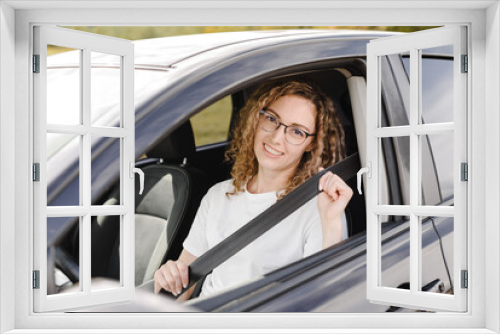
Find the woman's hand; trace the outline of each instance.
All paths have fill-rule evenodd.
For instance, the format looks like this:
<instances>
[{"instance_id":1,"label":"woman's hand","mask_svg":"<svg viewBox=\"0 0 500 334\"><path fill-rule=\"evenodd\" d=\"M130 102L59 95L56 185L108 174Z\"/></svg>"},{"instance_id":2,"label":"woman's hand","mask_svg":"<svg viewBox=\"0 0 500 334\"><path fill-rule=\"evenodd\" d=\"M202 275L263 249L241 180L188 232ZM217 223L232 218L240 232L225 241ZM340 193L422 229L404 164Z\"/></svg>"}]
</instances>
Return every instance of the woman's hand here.
<instances>
[{"instance_id":1,"label":"woman's hand","mask_svg":"<svg viewBox=\"0 0 500 334\"><path fill-rule=\"evenodd\" d=\"M317 204L322 223L323 239L323 248L326 248L342 240L342 215L353 194L352 189L338 176L330 172L328 172L320 178L318 187L321 192L318 196Z\"/></svg>"},{"instance_id":2,"label":"woman's hand","mask_svg":"<svg viewBox=\"0 0 500 334\"><path fill-rule=\"evenodd\" d=\"M187 287L189 282L188 273L188 265L181 261L173 261L169 260L156 271L154 275L154 292L159 293L162 288L170 292L175 296L179 295L183 288Z\"/></svg>"},{"instance_id":3,"label":"woman's hand","mask_svg":"<svg viewBox=\"0 0 500 334\"><path fill-rule=\"evenodd\" d=\"M170 292L175 296L179 295L183 288L187 287L189 283L189 265L197 258L184 249L179 257L178 261L168 261L157 270L154 275L154 292L158 294L162 288ZM183 294L184 299L188 299L194 289L190 289Z\"/></svg>"}]
</instances>

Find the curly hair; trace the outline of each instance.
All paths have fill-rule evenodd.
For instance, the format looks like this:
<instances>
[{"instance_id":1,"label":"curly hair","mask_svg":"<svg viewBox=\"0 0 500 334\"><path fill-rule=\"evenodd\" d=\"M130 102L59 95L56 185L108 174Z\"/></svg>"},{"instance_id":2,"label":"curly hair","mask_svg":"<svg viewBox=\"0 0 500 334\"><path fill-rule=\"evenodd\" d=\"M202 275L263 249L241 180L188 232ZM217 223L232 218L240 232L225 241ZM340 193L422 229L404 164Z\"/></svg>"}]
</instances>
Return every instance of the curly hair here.
<instances>
[{"instance_id":1,"label":"curly hair","mask_svg":"<svg viewBox=\"0 0 500 334\"><path fill-rule=\"evenodd\" d=\"M287 95L301 96L314 104L316 111L316 134L313 138L311 150L304 153L294 175L290 177L285 188L277 191L278 201L302 183L318 172L320 167L326 167L345 158L344 131L332 101L317 88L308 83L296 81L286 81L284 82L270 82L262 84L252 95L240 112L233 131L230 146L225 155L225 160L233 165L231 172L234 188L232 192L225 193L227 196L234 195L244 191L244 186L258 173L258 162L253 149L255 130L257 126L259 111L267 107L280 98Z\"/></svg>"}]
</instances>

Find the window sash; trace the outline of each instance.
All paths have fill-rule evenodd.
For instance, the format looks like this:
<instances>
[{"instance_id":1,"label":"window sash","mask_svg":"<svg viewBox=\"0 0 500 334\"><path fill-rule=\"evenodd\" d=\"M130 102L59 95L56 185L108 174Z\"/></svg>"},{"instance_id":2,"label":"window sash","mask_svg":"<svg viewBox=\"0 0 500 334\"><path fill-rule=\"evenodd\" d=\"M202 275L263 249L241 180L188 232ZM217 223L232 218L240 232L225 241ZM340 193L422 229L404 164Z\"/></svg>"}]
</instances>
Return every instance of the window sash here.
<instances>
[{"instance_id":1,"label":"window sash","mask_svg":"<svg viewBox=\"0 0 500 334\"><path fill-rule=\"evenodd\" d=\"M129 41L55 27L37 26L34 30L34 54L40 54L40 73L33 74L34 90L34 112L35 120L34 161L40 163L40 181L34 184L34 270L40 270L40 280L39 289L34 289L34 312L62 311L133 300L134 293L134 243L134 178L129 176L129 163L134 161L134 130L135 125L133 80L134 58L133 44ZM80 62L80 125L69 125L47 124L47 45L57 45L81 51ZM63 294L47 295L47 278L48 274L47 261L47 217L79 217L80 237L80 277L79 292ZM46 133L72 134L80 136L80 206L47 206L46 151ZM121 56L121 126L116 128L91 126L90 94L91 84L91 51ZM120 215L121 266L120 287L104 290L91 291L91 217L97 215ZM120 181L122 205L114 206L91 206L91 135L119 138L121 143L120 164Z\"/></svg>"},{"instance_id":2,"label":"window sash","mask_svg":"<svg viewBox=\"0 0 500 334\"><path fill-rule=\"evenodd\" d=\"M373 177L367 180L367 296L370 301L390 305L416 309L458 311L467 311L467 289L460 289L461 269L467 269L466 225L467 203L466 199L467 183L460 180L460 162L467 162L466 145L466 112L467 108L466 91L466 75L460 75L460 54L467 54L465 40L466 32L465 27L453 26L375 40L368 45L368 89L367 99L368 111L367 120L368 126L367 161L371 162ZM454 122L419 125L419 106L421 99L421 75L420 50L445 45L454 45ZM454 217L454 265L453 269L454 295L429 294L418 290L423 286L422 276L421 225L418 217L423 215ZM418 206L420 192L420 179L419 174L421 159L419 152L419 135L454 133L454 207ZM410 290L406 290L379 286L381 279L381 239L379 214L392 215L404 215L410 217ZM380 127L379 122L381 110L381 88L380 57L410 51L410 113L408 126L388 127ZM379 160L381 147L378 143L380 138L393 137L410 136L410 206L402 206L378 205L379 183Z\"/></svg>"}]
</instances>

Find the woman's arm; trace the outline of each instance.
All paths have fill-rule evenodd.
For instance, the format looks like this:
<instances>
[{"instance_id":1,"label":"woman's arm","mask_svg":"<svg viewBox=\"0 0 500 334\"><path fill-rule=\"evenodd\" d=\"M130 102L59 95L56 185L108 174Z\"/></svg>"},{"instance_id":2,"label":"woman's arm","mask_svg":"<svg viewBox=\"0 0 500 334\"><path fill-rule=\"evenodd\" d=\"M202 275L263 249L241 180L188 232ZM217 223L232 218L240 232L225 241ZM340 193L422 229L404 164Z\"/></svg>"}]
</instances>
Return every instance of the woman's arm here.
<instances>
[{"instance_id":1,"label":"woman's arm","mask_svg":"<svg viewBox=\"0 0 500 334\"><path fill-rule=\"evenodd\" d=\"M183 250L177 261L173 261L169 260L156 271L154 277L154 292L158 294L162 288L176 296L181 292L182 288L187 286L189 282L189 266L197 257L188 252L185 248ZM194 286L178 297L178 300L188 300L194 290Z\"/></svg>"},{"instance_id":2,"label":"woman's arm","mask_svg":"<svg viewBox=\"0 0 500 334\"><path fill-rule=\"evenodd\" d=\"M323 249L327 248L341 241L342 239L342 216L347 205L352 197L353 193L352 189L338 176L330 172L329 172L322 176L319 182L319 189L321 192L318 196L318 209L320 214L322 225L322 245Z\"/></svg>"}]
</instances>

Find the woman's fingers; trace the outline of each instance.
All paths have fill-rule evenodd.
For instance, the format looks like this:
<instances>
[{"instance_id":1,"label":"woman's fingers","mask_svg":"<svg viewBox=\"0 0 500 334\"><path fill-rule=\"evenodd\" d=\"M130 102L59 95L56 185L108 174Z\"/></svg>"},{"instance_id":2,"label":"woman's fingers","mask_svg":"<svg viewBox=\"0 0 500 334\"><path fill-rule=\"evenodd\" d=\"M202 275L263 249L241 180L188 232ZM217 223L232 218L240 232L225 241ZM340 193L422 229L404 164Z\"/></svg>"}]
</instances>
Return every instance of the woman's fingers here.
<instances>
[{"instance_id":1,"label":"woman's fingers","mask_svg":"<svg viewBox=\"0 0 500 334\"><path fill-rule=\"evenodd\" d=\"M170 279L168 282L172 290L170 291L176 295L176 296L181 292L182 288L181 274L178 268L178 262L169 261L167 264L169 271L170 275L166 278Z\"/></svg>"},{"instance_id":2,"label":"woman's fingers","mask_svg":"<svg viewBox=\"0 0 500 334\"><path fill-rule=\"evenodd\" d=\"M330 173L329 174L326 179L324 188L327 193L334 201L338 199L338 190L339 186L337 181L336 183L335 175Z\"/></svg>"},{"instance_id":3,"label":"woman's fingers","mask_svg":"<svg viewBox=\"0 0 500 334\"><path fill-rule=\"evenodd\" d=\"M170 286L169 286L165 277L166 272L166 268L164 264L162 267L161 267L155 272L154 277L154 291L155 293L159 293L161 289L165 289L167 291L171 291Z\"/></svg>"},{"instance_id":4,"label":"woman's fingers","mask_svg":"<svg viewBox=\"0 0 500 334\"><path fill-rule=\"evenodd\" d=\"M319 190L328 193L326 194L331 194L332 192L332 188L334 184L335 180L335 177L339 178L334 174L330 172L326 172L320 179L319 184Z\"/></svg>"},{"instance_id":5,"label":"woman's fingers","mask_svg":"<svg viewBox=\"0 0 500 334\"><path fill-rule=\"evenodd\" d=\"M341 197L345 197L348 201L352 195L352 190L338 175L328 172L320 178L319 185L319 190L322 191L330 196L332 200L337 201Z\"/></svg>"},{"instance_id":6,"label":"woman's fingers","mask_svg":"<svg viewBox=\"0 0 500 334\"><path fill-rule=\"evenodd\" d=\"M189 266L182 262L177 262L178 266L178 269L180 273L181 279L182 287L185 288L188 286L189 282Z\"/></svg>"},{"instance_id":7,"label":"woman's fingers","mask_svg":"<svg viewBox=\"0 0 500 334\"><path fill-rule=\"evenodd\" d=\"M157 294L160 292L162 287L161 284L160 280L156 278L157 275L155 271L154 286L154 293Z\"/></svg>"},{"instance_id":8,"label":"woman's fingers","mask_svg":"<svg viewBox=\"0 0 500 334\"><path fill-rule=\"evenodd\" d=\"M182 288L187 286L189 281L188 274L188 266L184 263L180 261L169 261L163 265L156 271L154 276L155 282L154 286L155 293L158 293L162 288L170 292L176 296L182 291Z\"/></svg>"}]
</instances>

